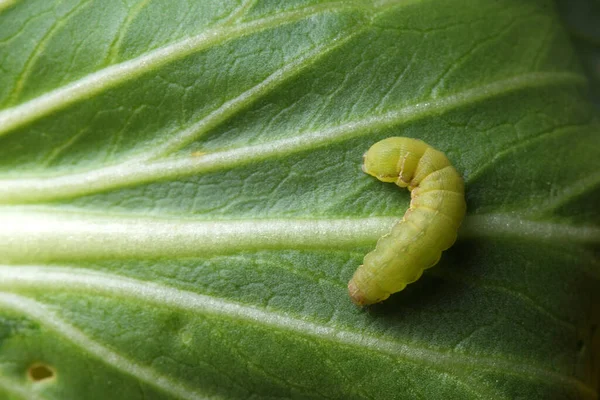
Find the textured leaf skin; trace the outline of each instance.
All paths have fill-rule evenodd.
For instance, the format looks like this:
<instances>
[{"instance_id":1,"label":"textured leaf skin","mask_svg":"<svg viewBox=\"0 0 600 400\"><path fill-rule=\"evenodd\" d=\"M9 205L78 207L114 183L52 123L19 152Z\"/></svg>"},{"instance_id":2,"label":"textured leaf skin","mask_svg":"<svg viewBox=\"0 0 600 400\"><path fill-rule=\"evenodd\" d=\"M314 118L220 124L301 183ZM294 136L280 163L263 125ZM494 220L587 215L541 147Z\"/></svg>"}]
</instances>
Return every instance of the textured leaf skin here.
<instances>
[{"instance_id":1,"label":"textured leaf skin","mask_svg":"<svg viewBox=\"0 0 600 400\"><path fill-rule=\"evenodd\" d=\"M552 0L291 1L234 1L0 0L0 398L21 399L598 399L600 331L600 224L599 123L587 96L588 84ZM455 246L445 252L438 266L386 302L361 311L348 300L346 284L364 256L406 211L410 194L372 179L361 171L362 154L376 141L397 135L421 139L447 155L464 179L468 212ZM30 366L42 364L56 372L52 378L37 380L27 377Z\"/></svg>"}]
</instances>

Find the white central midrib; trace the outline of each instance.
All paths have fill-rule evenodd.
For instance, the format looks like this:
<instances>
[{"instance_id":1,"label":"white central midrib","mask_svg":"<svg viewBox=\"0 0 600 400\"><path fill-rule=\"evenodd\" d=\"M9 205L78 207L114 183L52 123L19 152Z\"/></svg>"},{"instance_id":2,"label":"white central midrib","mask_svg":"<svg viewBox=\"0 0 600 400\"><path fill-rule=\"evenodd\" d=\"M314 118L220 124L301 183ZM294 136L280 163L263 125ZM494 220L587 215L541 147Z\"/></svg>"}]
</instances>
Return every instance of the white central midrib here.
<instances>
[{"instance_id":1,"label":"white central midrib","mask_svg":"<svg viewBox=\"0 0 600 400\"><path fill-rule=\"evenodd\" d=\"M227 221L195 221L171 219L133 218L115 216L73 215L61 213L25 212L21 213L3 209L0 213L0 262L25 262L64 259L145 258L179 257L234 253L244 250L271 249L336 249L373 244L376 239L389 231L398 218L382 217L351 219L266 219Z\"/></svg>"},{"instance_id":2,"label":"white central midrib","mask_svg":"<svg viewBox=\"0 0 600 400\"><path fill-rule=\"evenodd\" d=\"M368 217L307 219L291 218L235 220L196 220L171 218L163 219L140 216L99 215L50 211L23 210L0 207L0 262L15 263L44 262L48 260L75 260L117 258L150 258L204 256L211 254L227 254L246 250L325 249L352 249L362 246L374 246L377 239L390 231L391 227L402 217ZM592 226L574 226L549 222L529 221L518 215L489 214L466 217L459 234L460 239L491 237L506 237L551 242L584 244L589 243L600 243L600 229Z\"/></svg>"},{"instance_id":3,"label":"white central midrib","mask_svg":"<svg viewBox=\"0 0 600 400\"><path fill-rule=\"evenodd\" d=\"M428 365L435 368L441 367L451 373L461 366L476 366L512 375L523 376L545 382L559 382L563 384L576 387L583 392L589 393L594 391L576 379L537 367L507 360L473 356L429 349L349 330L345 327L329 326L245 305L149 282L145 282L118 276L82 270L39 267L34 266L22 267L0 266L0 287L10 292L17 292L21 289L68 290L114 297L129 298L139 301L182 310L228 318L288 331L334 343L371 350L409 361Z\"/></svg>"}]
</instances>

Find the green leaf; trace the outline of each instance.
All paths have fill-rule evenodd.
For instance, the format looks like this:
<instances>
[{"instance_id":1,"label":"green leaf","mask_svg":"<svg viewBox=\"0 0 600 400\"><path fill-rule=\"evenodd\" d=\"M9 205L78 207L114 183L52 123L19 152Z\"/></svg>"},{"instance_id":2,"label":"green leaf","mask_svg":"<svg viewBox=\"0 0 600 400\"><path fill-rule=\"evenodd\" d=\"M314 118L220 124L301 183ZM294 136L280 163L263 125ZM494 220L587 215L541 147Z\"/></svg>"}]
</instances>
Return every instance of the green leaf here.
<instances>
[{"instance_id":1,"label":"green leaf","mask_svg":"<svg viewBox=\"0 0 600 400\"><path fill-rule=\"evenodd\" d=\"M552 0L289 1L0 0L0 398L13 399L441 399L598 399L600 348L600 191L598 119L587 97L588 84ZM348 299L346 284L363 257L406 211L410 194L365 175L360 168L364 150L380 139L398 135L419 138L446 153L466 181L468 212L457 243L423 278L380 305L358 310Z\"/></svg>"},{"instance_id":2,"label":"green leaf","mask_svg":"<svg viewBox=\"0 0 600 400\"><path fill-rule=\"evenodd\" d=\"M585 71L590 80L591 92L592 98L597 107L600 107L600 5L600 1L596 0L556 0L562 17L576 49L581 59Z\"/></svg>"}]
</instances>

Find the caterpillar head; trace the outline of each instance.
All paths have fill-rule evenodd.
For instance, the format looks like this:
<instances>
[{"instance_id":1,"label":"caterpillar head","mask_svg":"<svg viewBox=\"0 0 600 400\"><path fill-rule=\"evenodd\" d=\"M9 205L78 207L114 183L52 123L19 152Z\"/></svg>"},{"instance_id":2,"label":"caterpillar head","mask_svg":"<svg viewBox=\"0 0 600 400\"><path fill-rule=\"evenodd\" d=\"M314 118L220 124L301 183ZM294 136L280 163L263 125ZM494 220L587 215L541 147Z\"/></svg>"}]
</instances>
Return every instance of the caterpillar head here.
<instances>
[{"instance_id":1,"label":"caterpillar head","mask_svg":"<svg viewBox=\"0 0 600 400\"><path fill-rule=\"evenodd\" d=\"M375 177L381 181L386 182L395 182L398 177L398 172L397 168L399 153L401 145L397 140L390 140L395 138L389 138L380 141L372 145L363 157L363 166L362 168L364 172Z\"/></svg>"}]
</instances>

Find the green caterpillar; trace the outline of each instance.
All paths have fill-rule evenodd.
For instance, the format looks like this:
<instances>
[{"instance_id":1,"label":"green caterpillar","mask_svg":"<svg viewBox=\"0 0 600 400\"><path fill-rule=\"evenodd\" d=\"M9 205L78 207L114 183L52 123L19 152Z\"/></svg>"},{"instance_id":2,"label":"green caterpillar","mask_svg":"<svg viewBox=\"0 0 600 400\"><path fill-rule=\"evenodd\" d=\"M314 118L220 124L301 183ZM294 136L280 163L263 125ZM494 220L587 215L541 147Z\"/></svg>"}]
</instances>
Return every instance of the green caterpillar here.
<instances>
[{"instance_id":1,"label":"green caterpillar","mask_svg":"<svg viewBox=\"0 0 600 400\"><path fill-rule=\"evenodd\" d=\"M390 137L374 144L364 155L363 171L384 182L393 182L400 187L407 187L411 194L410 206L400 222L395 225L390 232L379 239L375 249L366 255L362 265L357 269L348 285L350 297L355 304L362 306L380 302L388 298L391 294L402 290L409 284L419 279L425 269L430 268L438 262L441 256L441 252L449 248L456 240L457 232L466 212L463 180L444 154L420 140L402 137Z\"/></svg>"}]
</instances>

